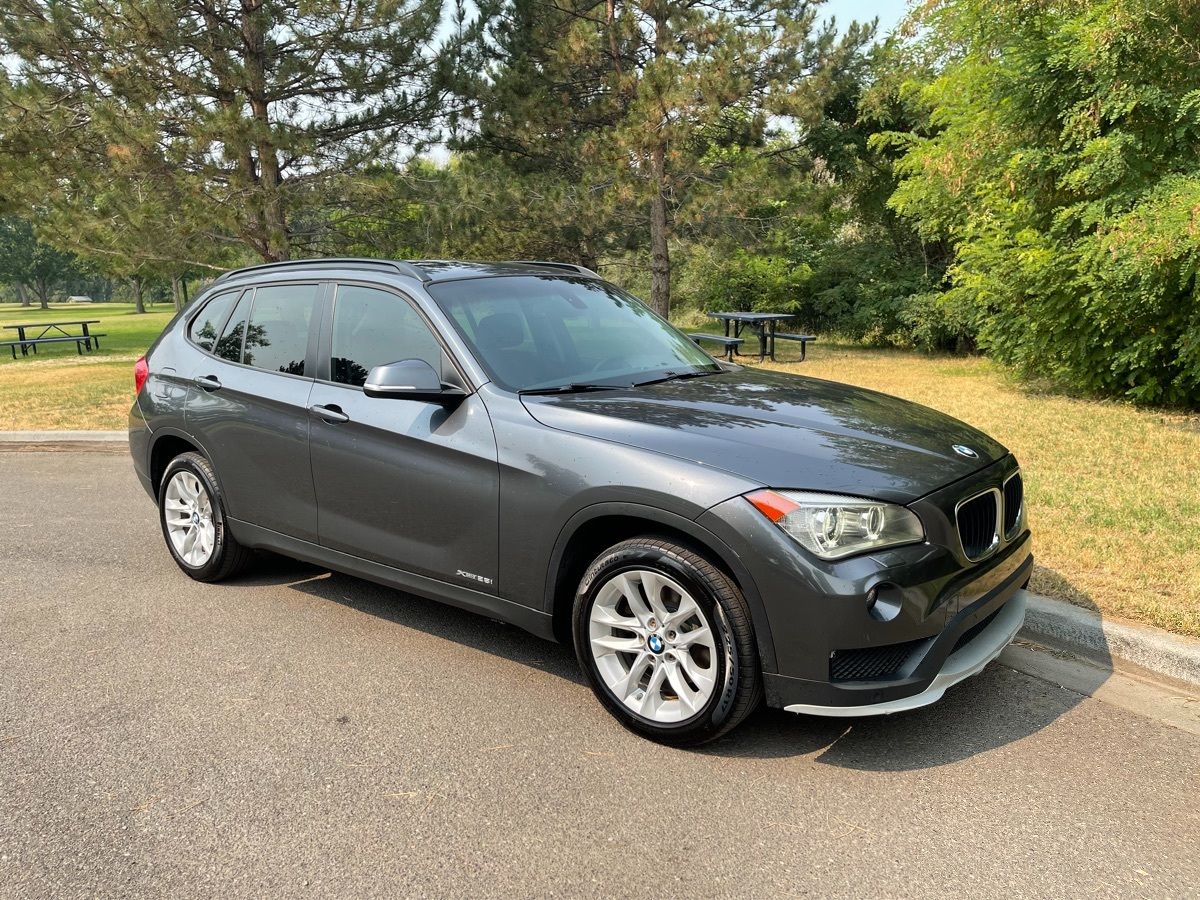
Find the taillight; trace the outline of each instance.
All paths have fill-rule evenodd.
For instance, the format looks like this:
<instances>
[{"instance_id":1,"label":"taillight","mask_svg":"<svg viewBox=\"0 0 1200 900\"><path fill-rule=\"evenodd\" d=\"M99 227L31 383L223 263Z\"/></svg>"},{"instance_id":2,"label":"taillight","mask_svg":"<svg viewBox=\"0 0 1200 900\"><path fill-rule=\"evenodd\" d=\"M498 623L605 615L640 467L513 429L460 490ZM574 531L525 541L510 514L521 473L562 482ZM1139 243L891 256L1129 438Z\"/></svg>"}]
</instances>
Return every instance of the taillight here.
<instances>
[{"instance_id":1,"label":"taillight","mask_svg":"<svg viewBox=\"0 0 1200 900\"><path fill-rule=\"evenodd\" d=\"M147 362L144 356L136 361L134 369L135 395L139 394L148 377L149 371Z\"/></svg>"}]
</instances>

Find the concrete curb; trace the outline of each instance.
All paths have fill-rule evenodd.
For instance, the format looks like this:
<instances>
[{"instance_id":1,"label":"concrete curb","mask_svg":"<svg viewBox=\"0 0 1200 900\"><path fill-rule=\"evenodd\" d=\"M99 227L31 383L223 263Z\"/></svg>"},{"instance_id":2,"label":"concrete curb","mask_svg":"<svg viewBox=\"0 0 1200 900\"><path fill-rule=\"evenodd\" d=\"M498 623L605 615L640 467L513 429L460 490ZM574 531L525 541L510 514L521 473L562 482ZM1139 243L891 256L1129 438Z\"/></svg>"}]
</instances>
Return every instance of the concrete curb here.
<instances>
[{"instance_id":1,"label":"concrete curb","mask_svg":"<svg viewBox=\"0 0 1200 900\"><path fill-rule=\"evenodd\" d=\"M1172 634L1153 627L1103 618L1099 613L1067 603L1027 592L1028 603L1025 624L1019 636L1034 642L1065 650L1111 667L1118 663L1127 663L1148 672L1200 687L1200 640Z\"/></svg>"},{"instance_id":2,"label":"concrete curb","mask_svg":"<svg viewBox=\"0 0 1200 900\"><path fill-rule=\"evenodd\" d=\"M73 451L111 452L126 452L128 440L127 432L121 431L2 431L0 435L0 452L11 451L37 451L50 452Z\"/></svg>"}]
</instances>

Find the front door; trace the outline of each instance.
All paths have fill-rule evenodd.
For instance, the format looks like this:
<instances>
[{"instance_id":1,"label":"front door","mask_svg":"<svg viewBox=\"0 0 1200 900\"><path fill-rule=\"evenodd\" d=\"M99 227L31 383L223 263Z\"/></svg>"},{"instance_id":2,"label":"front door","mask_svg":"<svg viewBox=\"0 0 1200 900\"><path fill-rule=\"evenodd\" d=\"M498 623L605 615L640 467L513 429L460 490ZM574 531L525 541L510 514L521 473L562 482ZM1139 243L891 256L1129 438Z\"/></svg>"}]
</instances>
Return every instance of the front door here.
<instances>
[{"instance_id":1,"label":"front door","mask_svg":"<svg viewBox=\"0 0 1200 900\"><path fill-rule=\"evenodd\" d=\"M307 541L317 541L316 508L308 457L309 423L308 400L313 381L309 370L310 344L316 345L315 309L321 285L311 283L261 286L244 291L216 340L203 327L192 337L204 354L194 362L187 409L187 426L208 453L221 484L228 516Z\"/></svg>"},{"instance_id":2,"label":"front door","mask_svg":"<svg viewBox=\"0 0 1200 900\"><path fill-rule=\"evenodd\" d=\"M450 360L424 318L407 298L381 288L343 284L337 286L321 341L318 379L310 395L312 480L316 492L319 540L323 546L415 573L495 594L497 571L498 466L495 439L486 409L477 394L468 395L455 409L412 399L366 397L361 388L371 367L405 359L425 359L448 380L458 377Z\"/></svg>"}]
</instances>

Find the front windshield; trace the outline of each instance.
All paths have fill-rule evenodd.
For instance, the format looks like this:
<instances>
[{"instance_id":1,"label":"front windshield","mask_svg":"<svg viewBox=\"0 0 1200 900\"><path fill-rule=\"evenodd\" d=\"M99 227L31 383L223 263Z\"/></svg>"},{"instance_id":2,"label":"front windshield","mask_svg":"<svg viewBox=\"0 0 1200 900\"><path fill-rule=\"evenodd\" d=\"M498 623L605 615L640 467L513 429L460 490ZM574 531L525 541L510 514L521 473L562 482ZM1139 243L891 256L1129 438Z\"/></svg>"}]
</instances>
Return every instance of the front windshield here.
<instances>
[{"instance_id":1,"label":"front windshield","mask_svg":"<svg viewBox=\"0 0 1200 900\"><path fill-rule=\"evenodd\" d=\"M579 384L624 386L660 377L722 371L710 356L634 297L603 281L550 275L515 275L460 280L427 286L430 293L453 322L494 381L512 391L529 391Z\"/></svg>"}]
</instances>

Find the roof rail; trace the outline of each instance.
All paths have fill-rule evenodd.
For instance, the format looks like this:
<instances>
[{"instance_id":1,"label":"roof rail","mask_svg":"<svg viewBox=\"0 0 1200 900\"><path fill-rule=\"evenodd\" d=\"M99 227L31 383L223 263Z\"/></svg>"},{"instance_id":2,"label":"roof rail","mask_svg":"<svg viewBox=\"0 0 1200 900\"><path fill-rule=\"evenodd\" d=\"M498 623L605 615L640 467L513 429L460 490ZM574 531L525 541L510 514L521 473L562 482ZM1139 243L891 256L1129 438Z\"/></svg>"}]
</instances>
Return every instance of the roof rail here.
<instances>
[{"instance_id":1,"label":"roof rail","mask_svg":"<svg viewBox=\"0 0 1200 900\"><path fill-rule=\"evenodd\" d=\"M365 258L307 258L303 259L267 263L235 269L221 274L214 283L219 283L240 275L278 269L302 268L306 266L319 267L376 268L386 268L417 279L423 283L430 282L431 276L411 263L400 261Z\"/></svg>"},{"instance_id":2,"label":"roof rail","mask_svg":"<svg viewBox=\"0 0 1200 900\"><path fill-rule=\"evenodd\" d=\"M583 266L575 264L552 261L528 260L515 260L514 262L526 265L550 267L571 271L577 273L597 278L601 278L596 272Z\"/></svg>"}]
</instances>

